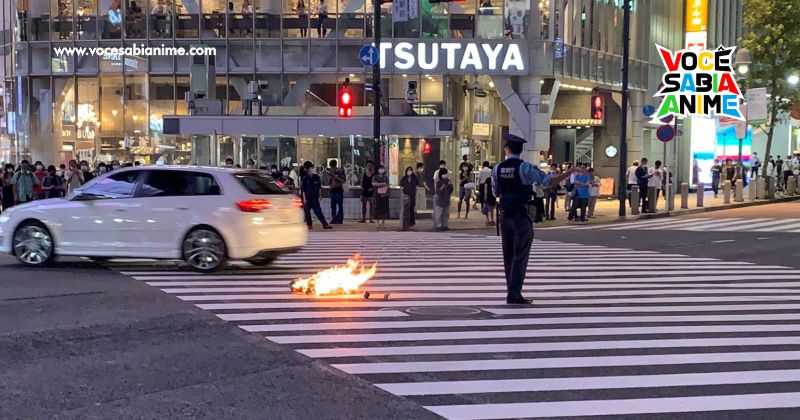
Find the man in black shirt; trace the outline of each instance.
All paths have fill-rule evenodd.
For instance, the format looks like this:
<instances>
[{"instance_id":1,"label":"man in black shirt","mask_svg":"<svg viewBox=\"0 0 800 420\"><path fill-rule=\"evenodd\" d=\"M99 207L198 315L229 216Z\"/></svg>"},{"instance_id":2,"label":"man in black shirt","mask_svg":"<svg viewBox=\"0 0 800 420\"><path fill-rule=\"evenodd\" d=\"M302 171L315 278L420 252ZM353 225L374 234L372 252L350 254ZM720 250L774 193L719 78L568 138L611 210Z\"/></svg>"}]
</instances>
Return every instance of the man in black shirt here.
<instances>
[{"instance_id":1,"label":"man in black shirt","mask_svg":"<svg viewBox=\"0 0 800 420\"><path fill-rule=\"evenodd\" d=\"M637 180L642 208L641 212L643 213L647 212L648 206L648 199L647 195L648 189L648 170L647 166L648 160L644 156L640 161L640 164L636 170L635 173Z\"/></svg>"},{"instance_id":2,"label":"man in black shirt","mask_svg":"<svg viewBox=\"0 0 800 420\"><path fill-rule=\"evenodd\" d=\"M309 229L312 229L312 225L311 212L313 211L317 218L322 223L324 230L333 228L328 224L322 211L320 202L321 182L320 176L316 174L316 170L312 162L307 161L303 164L306 171L305 175L301 181L301 196L303 200L303 205L306 223Z\"/></svg>"}]
</instances>

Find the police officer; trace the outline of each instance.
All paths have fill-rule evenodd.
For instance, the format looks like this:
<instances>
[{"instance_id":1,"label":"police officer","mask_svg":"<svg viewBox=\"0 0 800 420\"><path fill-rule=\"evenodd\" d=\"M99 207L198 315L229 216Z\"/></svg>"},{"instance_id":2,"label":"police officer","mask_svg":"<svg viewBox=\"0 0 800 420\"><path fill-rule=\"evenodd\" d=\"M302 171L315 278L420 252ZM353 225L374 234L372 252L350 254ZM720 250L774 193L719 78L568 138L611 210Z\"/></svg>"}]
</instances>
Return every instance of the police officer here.
<instances>
[{"instance_id":1,"label":"police officer","mask_svg":"<svg viewBox=\"0 0 800 420\"><path fill-rule=\"evenodd\" d=\"M492 173L492 186L494 195L499 199L500 226L507 291L507 304L529 304L533 301L523 297L521 291L526 273L533 236L532 219L528 210L528 204L532 196L532 183L554 186L571 174L571 170L555 176L546 174L532 164L523 161L520 157L526 139L510 134L504 135L506 160L495 167Z\"/></svg>"}]
</instances>

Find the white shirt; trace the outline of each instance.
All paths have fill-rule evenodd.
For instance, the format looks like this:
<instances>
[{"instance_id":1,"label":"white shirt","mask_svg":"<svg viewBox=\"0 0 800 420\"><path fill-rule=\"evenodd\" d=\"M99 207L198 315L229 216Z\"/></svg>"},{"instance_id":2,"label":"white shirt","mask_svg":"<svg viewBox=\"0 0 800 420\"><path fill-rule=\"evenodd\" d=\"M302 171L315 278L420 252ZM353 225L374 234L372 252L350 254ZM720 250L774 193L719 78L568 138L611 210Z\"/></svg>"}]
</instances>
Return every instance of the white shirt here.
<instances>
[{"instance_id":1,"label":"white shirt","mask_svg":"<svg viewBox=\"0 0 800 420\"><path fill-rule=\"evenodd\" d=\"M759 158L760 157L753 155L755 156L751 156L751 166L755 167L757 166L761 166L761 162Z\"/></svg>"},{"instance_id":2,"label":"white shirt","mask_svg":"<svg viewBox=\"0 0 800 420\"><path fill-rule=\"evenodd\" d=\"M478 175L478 181L477 179L478 184L483 184L486 180L487 179L491 177L491 170L487 167L483 167L480 171Z\"/></svg>"},{"instance_id":3,"label":"white shirt","mask_svg":"<svg viewBox=\"0 0 800 420\"><path fill-rule=\"evenodd\" d=\"M653 167L649 169L648 174L652 176L648 180L648 187L653 187L657 189L660 189L662 185L662 175L661 170Z\"/></svg>"},{"instance_id":4,"label":"white shirt","mask_svg":"<svg viewBox=\"0 0 800 420\"><path fill-rule=\"evenodd\" d=\"M317 14L328 14L328 5L324 3L320 3L317 8Z\"/></svg>"},{"instance_id":5,"label":"white shirt","mask_svg":"<svg viewBox=\"0 0 800 420\"><path fill-rule=\"evenodd\" d=\"M595 176L592 182L593 185L591 186L589 191L590 197L598 197L599 195L599 188L600 180L599 176Z\"/></svg>"},{"instance_id":6,"label":"white shirt","mask_svg":"<svg viewBox=\"0 0 800 420\"><path fill-rule=\"evenodd\" d=\"M629 167L626 173L628 184L637 184L638 180L636 176L636 171L638 167L638 166L634 165L634 166Z\"/></svg>"}]
</instances>

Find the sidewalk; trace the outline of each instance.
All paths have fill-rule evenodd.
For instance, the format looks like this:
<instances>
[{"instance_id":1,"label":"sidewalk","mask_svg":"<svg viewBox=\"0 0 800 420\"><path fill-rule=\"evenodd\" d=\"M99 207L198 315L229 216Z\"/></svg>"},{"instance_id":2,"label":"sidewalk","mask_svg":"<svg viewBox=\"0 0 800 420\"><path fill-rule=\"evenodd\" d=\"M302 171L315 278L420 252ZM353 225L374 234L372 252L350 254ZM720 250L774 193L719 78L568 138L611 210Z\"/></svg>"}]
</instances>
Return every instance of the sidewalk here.
<instances>
[{"instance_id":1,"label":"sidewalk","mask_svg":"<svg viewBox=\"0 0 800 420\"><path fill-rule=\"evenodd\" d=\"M658 197L658 213L631 215L631 208L626 207L626 217L619 217L619 200L602 198L598 200L595 211L595 217L588 220L585 224L597 224L630 221L640 219L685 215L710 211L775 203L789 201L800 200L800 195L785 197L779 193L774 200L750 200L747 196L747 189L744 190L744 202L735 202L731 193L731 204L725 204L722 191L716 199L712 191L706 191L704 195L704 207L696 207L696 193L689 193L688 209L680 209L681 202L679 194L675 200L675 209L670 212L665 212L665 201L663 196ZM449 225L451 231L483 231L494 234L496 227L489 227L485 225L486 218L479 210L471 209L468 219L458 218L455 211L457 202L453 201L451 205L451 215ZM334 225L334 231L377 231L377 225L369 223L358 223L358 220L346 220L343 225ZM536 228L560 226L567 224L567 212L563 209L564 198L560 195L556 210L556 220L536 224ZM433 231L432 221L429 216L417 221L414 231ZM386 221L386 231L399 231L399 219ZM319 224L315 221L314 230L321 230Z\"/></svg>"}]
</instances>

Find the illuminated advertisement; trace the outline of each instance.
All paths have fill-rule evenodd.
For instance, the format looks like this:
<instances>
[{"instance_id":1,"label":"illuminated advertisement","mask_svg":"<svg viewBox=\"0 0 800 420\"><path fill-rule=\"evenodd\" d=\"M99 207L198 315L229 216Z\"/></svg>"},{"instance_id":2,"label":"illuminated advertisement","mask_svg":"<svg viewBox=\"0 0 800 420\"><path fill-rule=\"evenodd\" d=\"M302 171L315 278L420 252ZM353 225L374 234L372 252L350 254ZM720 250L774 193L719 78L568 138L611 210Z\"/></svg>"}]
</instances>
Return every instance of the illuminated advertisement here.
<instances>
[{"instance_id":1,"label":"illuminated advertisement","mask_svg":"<svg viewBox=\"0 0 800 420\"><path fill-rule=\"evenodd\" d=\"M711 169L714 159L718 159L722 165L725 159L730 159L735 162L738 160L739 146L739 139L735 137L735 125L724 125L720 126L715 118L691 117L691 128L690 132L691 156L697 160L700 169L699 176L699 181L707 185L711 184ZM745 165L749 165L752 146L752 128L748 126L746 136L742 141L742 158ZM691 180L692 162L685 166Z\"/></svg>"}]
</instances>

